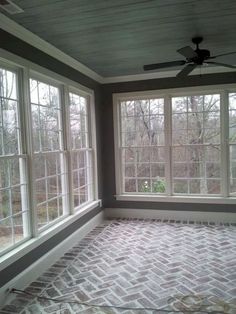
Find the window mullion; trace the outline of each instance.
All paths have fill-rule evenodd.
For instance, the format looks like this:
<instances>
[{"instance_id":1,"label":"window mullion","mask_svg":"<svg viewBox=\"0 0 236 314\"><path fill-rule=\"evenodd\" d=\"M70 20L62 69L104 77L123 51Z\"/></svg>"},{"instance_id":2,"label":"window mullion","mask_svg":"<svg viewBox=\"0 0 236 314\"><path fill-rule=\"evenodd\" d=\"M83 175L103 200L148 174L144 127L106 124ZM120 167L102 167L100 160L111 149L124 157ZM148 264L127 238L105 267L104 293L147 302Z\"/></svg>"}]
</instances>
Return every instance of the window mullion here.
<instances>
[{"instance_id":1,"label":"window mullion","mask_svg":"<svg viewBox=\"0 0 236 314\"><path fill-rule=\"evenodd\" d=\"M86 100L87 104L86 121L86 126L85 130L86 134L85 136L86 140L86 158L87 162L86 171L87 179L87 183L88 191L87 189L88 196L88 200L91 201L96 192L95 191L95 186L96 185L92 184L92 180L95 176L94 177L93 172L94 168L92 164L92 160L94 160L94 156L93 153L88 150L93 147L92 142L92 133L90 130L92 129L91 112L91 97L87 95Z\"/></svg>"},{"instance_id":2,"label":"window mullion","mask_svg":"<svg viewBox=\"0 0 236 314\"><path fill-rule=\"evenodd\" d=\"M167 181L166 188L166 194L168 195L172 195L172 149L171 145L172 141L172 125L171 106L171 96L167 95L164 99L164 112L165 134L166 154L166 183Z\"/></svg>"},{"instance_id":3,"label":"window mullion","mask_svg":"<svg viewBox=\"0 0 236 314\"><path fill-rule=\"evenodd\" d=\"M29 222L29 226L31 237L35 237L38 235L37 224L36 203L35 199L34 174L33 146L32 137L33 132L32 131L31 107L30 102L29 78L29 70L25 68L22 71L22 94L24 107L22 111L24 115L24 127L22 128L24 145L23 149L24 149L28 156L27 168L28 190L28 196L29 218L30 216Z\"/></svg>"},{"instance_id":4,"label":"window mullion","mask_svg":"<svg viewBox=\"0 0 236 314\"><path fill-rule=\"evenodd\" d=\"M221 184L221 189L223 197L228 197L229 195L229 116L228 112L229 108L228 93L227 91L223 91L221 94L221 102L220 107L221 113L220 111L221 116L220 120L221 126L221 179L222 177Z\"/></svg>"},{"instance_id":5,"label":"window mullion","mask_svg":"<svg viewBox=\"0 0 236 314\"><path fill-rule=\"evenodd\" d=\"M67 195L63 197L63 198L66 203L64 209L66 206L67 210L67 213L72 214L73 214L74 211L73 206L73 192L72 185L73 187L72 178L72 166L71 145L70 131L69 110L69 90L67 86L63 85L61 93L61 102L62 116L62 120L63 140L64 145L63 149L65 153L64 160L65 184L64 188L66 189L65 194Z\"/></svg>"},{"instance_id":6,"label":"window mullion","mask_svg":"<svg viewBox=\"0 0 236 314\"><path fill-rule=\"evenodd\" d=\"M94 94L93 94L89 96L89 110L88 117L90 122L90 126L88 130L90 134L90 140L91 140L90 144L90 148L92 148L92 151L90 156L92 156L92 172L93 190L94 194L93 197L94 199L98 199L98 179L97 160L97 152L96 133L96 119L95 110L94 105L95 107L95 101Z\"/></svg>"},{"instance_id":7,"label":"window mullion","mask_svg":"<svg viewBox=\"0 0 236 314\"><path fill-rule=\"evenodd\" d=\"M121 108L120 110L121 105L120 101L116 102L114 98L113 105L113 111L114 117L113 121L114 125L114 133L115 153L115 168L116 188L116 192L118 195L123 193L124 191L123 179L122 172L123 167L122 158L122 153L123 149L122 145L121 122Z\"/></svg>"}]
</instances>

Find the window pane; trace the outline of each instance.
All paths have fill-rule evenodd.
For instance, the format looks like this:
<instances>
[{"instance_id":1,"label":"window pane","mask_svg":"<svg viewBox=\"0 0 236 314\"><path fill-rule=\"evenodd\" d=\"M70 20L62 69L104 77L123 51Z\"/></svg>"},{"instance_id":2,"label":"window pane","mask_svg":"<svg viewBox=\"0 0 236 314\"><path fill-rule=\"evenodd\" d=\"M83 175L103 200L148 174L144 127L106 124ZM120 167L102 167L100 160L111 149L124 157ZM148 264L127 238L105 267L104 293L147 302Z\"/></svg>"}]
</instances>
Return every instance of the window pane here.
<instances>
[{"instance_id":1,"label":"window pane","mask_svg":"<svg viewBox=\"0 0 236 314\"><path fill-rule=\"evenodd\" d=\"M38 227L39 229L48 223L49 219L48 217L48 213L47 204L42 205L38 206L37 207L37 219Z\"/></svg>"},{"instance_id":2,"label":"window pane","mask_svg":"<svg viewBox=\"0 0 236 314\"><path fill-rule=\"evenodd\" d=\"M35 154L34 155L35 192L37 205L38 229L48 224L61 216L66 214L66 203L67 193L65 183L65 157L63 153L63 144L61 120L61 109L59 88L36 80L30 79L31 95L31 107L34 147Z\"/></svg>"},{"instance_id":3,"label":"window pane","mask_svg":"<svg viewBox=\"0 0 236 314\"><path fill-rule=\"evenodd\" d=\"M214 95L206 95L183 97L176 97L172 98L172 136L173 144L201 144L205 143L208 144L216 143L220 144L220 95L216 94Z\"/></svg>"},{"instance_id":4,"label":"window pane","mask_svg":"<svg viewBox=\"0 0 236 314\"><path fill-rule=\"evenodd\" d=\"M149 192L150 194L151 190L151 180L149 179L139 179L137 180L138 186L138 192L145 193Z\"/></svg>"},{"instance_id":5,"label":"window pane","mask_svg":"<svg viewBox=\"0 0 236 314\"><path fill-rule=\"evenodd\" d=\"M173 193L194 194L220 194L220 178L221 178L220 169L220 95L214 94L212 95L202 95L182 97L176 97L172 98L172 128L172 142L176 146L172 148L172 160L173 158L172 173L174 182L173 189ZM218 180L209 180L216 177Z\"/></svg>"},{"instance_id":6,"label":"window pane","mask_svg":"<svg viewBox=\"0 0 236 314\"><path fill-rule=\"evenodd\" d=\"M188 180L182 180L174 179L173 182L174 193L188 194Z\"/></svg>"},{"instance_id":7,"label":"window pane","mask_svg":"<svg viewBox=\"0 0 236 314\"><path fill-rule=\"evenodd\" d=\"M123 149L122 150L122 163L123 175L125 178L123 188L124 192L143 193L165 193L165 170L166 154L164 146L165 145L164 122L164 101L161 97L156 99L144 99L121 102L121 136Z\"/></svg>"},{"instance_id":8,"label":"window pane","mask_svg":"<svg viewBox=\"0 0 236 314\"><path fill-rule=\"evenodd\" d=\"M121 115L123 116L121 121L122 143L123 146L137 146L164 145L164 114L164 99L149 99L147 100L139 100L122 102L121 107Z\"/></svg>"},{"instance_id":9,"label":"window pane","mask_svg":"<svg viewBox=\"0 0 236 314\"><path fill-rule=\"evenodd\" d=\"M0 68L0 253L6 249L8 249L13 245L28 236L28 224L27 226L28 215L26 171L26 164L27 160L17 155L25 153L22 149L22 141L21 134L18 97L17 86L17 77L16 73ZM26 218L22 219L22 210ZM14 154L14 156L9 156Z\"/></svg>"},{"instance_id":10,"label":"window pane","mask_svg":"<svg viewBox=\"0 0 236 314\"><path fill-rule=\"evenodd\" d=\"M11 207L10 192L11 194L10 189L5 189L0 191L0 219L5 219L3 218L10 217L11 215Z\"/></svg>"},{"instance_id":11,"label":"window pane","mask_svg":"<svg viewBox=\"0 0 236 314\"><path fill-rule=\"evenodd\" d=\"M229 96L229 142L232 143L236 143L236 93L230 93Z\"/></svg>"},{"instance_id":12,"label":"window pane","mask_svg":"<svg viewBox=\"0 0 236 314\"><path fill-rule=\"evenodd\" d=\"M13 101L8 99L4 99L0 97L0 106L1 104L0 111L0 119L2 123L0 125L1 140L0 151L1 155L15 154L20 153L21 149L19 139L19 135L18 112L18 105L17 101Z\"/></svg>"},{"instance_id":13,"label":"window pane","mask_svg":"<svg viewBox=\"0 0 236 314\"><path fill-rule=\"evenodd\" d=\"M49 106L50 105L49 86L48 84L45 84L41 82L38 82L37 89L38 87L38 96L39 104L46 106Z\"/></svg>"},{"instance_id":14,"label":"window pane","mask_svg":"<svg viewBox=\"0 0 236 314\"><path fill-rule=\"evenodd\" d=\"M92 191L93 187L92 170L92 152L90 151L77 151L72 153L72 173L73 185L74 203L74 207L77 207L88 201L90 201L93 199L93 195Z\"/></svg>"},{"instance_id":15,"label":"window pane","mask_svg":"<svg viewBox=\"0 0 236 314\"><path fill-rule=\"evenodd\" d=\"M137 192L136 187L136 180L134 179L126 179L125 182L125 192Z\"/></svg>"},{"instance_id":16,"label":"window pane","mask_svg":"<svg viewBox=\"0 0 236 314\"><path fill-rule=\"evenodd\" d=\"M31 95L30 93L31 101L31 106L32 124L33 134L34 150L35 152L44 151L53 151L62 149L61 132L60 121L61 117L60 103L59 94L59 89L53 86L31 79L30 82Z\"/></svg>"},{"instance_id":17,"label":"window pane","mask_svg":"<svg viewBox=\"0 0 236 314\"><path fill-rule=\"evenodd\" d=\"M71 139L71 143L72 149L75 149L86 148L89 146L88 139L88 115L87 102L86 98L80 96L72 93L70 93L70 125Z\"/></svg>"},{"instance_id":18,"label":"window pane","mask_svg":"<svg viewBox=\"0 0 236 314\"><path fill-rule=\"evenodd\" d=\"M0 253L14 244L13 240L12 225L12 218L5 218L7 219L0 220Z\"/></svg>"},{"instance_id":19,"label":"window pane","mask_svg":"<svg viewBox=\"0 0 236 314\"><path fill-rule=\"evenodd\" d=\"M13 216L13 224L14 238L14 242L16 243L20 241L24 238L23 219L23 215L25 215L24 213L22 214L21 212L21 214Z\"/></svg>"},{"instance_id":20,"label":"window pane","mask_svg":"<svg viewBox=\"0 0 236 314\"><path fill-rule=\"evenodd\" d=\"M236 194L236 145L230 145L229 152L230 150L230 193L232 194Z\"/></svg>"},{"instance_id":21,"label":"window pane","mask_svg":"<svg viewBox=\"0 0 236 314\"><path fill-rule=\"evenodd\" d=\"M125 167L125 177L135 177L135 175L136 169L135 164L126 164Z\"/></svg>"},{"instance_id":22,"label":"window pane","mask_svg":"<svg viewBox=\"0 0 236 314\"><path fill-rule=\"evenodd\" d=\"M195 146L181 147L175 147L172 149L173 167L174 193L195 194L220 194L220 180L221 176L220 167L220 146L203 146L193 145ZM183 177L186 180L178 180Z\"/></svg>"},{"instance_id":23,"label":"window pane","mask_svg":"<svg viewBox=\"0 0 236 314\"><path fill-rule=\"evenodd\" d=\"M67 192L64 184L65 180L64 161L64 157L63 153L51 153L49 152L45 155L36 155L35 162L35 174L36 178L35 185L36 200L37 204L38 226L40 228L44 226L63 215L66 214L65 203L66 205ZM63 211L62 208L62 203L63 204Z\"/></svg>"},{"instance_id":24,"label":"window pane","mask_svg":"<svg viewBox=\"0 0 236 314\"><path fill-rule=\"evenodd\" d=\"M152 163L151 166L151 177L153 178L158 177L165 178L165 164L163 163Z\"/></svg>"}]
</instances>

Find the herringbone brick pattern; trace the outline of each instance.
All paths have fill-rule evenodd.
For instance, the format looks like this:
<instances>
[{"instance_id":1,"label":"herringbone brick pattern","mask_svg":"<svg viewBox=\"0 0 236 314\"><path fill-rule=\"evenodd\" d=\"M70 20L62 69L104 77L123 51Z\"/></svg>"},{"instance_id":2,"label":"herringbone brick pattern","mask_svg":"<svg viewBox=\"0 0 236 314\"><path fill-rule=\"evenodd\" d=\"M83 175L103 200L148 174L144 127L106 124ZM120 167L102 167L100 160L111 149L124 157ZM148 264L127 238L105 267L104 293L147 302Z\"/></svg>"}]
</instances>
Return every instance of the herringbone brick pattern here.
<instances>
[{"instance_id":1,"label":"herringbone brick pattern","mask_svg":"<svg viewBox=\"0 0 236 314\"><path fill-rule=\"evenodd\" d=\"M232 225L221 225L177 222L173 221L117 219L108 221L96 228L77 245L69 250L63 257L26 289L32 293L54 298L62 297L92 304L142 308L162 308L168 310L180 310L185 314L186 304L178 304L178 296L195 295L200 298L207 297L207 299L203 299L203 307L212 303L212 308L208 307L204 313L210 313L210 309L215 310L215 313L236 313L236 285L236 227ZM74 313L122 313L126 314L163 313L163 311L145 310L103 309L89 307L76 304L57 304L52 301L38 300L18 296L11 304L2 309L2 313L36 314L41 313L65 314ZM220 300L227 302L230 306L225 305L220 307L214 304ZM194 313L202 313L197 306Z\"/></svg>"}]
</instances>

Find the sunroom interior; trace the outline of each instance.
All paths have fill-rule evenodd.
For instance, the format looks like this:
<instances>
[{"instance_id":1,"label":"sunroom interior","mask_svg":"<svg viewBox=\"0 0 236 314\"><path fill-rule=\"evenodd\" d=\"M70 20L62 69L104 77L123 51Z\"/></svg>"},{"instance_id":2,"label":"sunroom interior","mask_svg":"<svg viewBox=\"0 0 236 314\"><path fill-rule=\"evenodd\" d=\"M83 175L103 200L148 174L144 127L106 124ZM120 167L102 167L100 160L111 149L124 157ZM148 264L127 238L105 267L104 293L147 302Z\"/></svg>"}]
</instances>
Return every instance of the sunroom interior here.
<instances>
[{"instance_id":1,"label":"sunroom interior","mask_svg":"<svg viewBox=\"0 0 236 314\"><path fill-rule=\"evenodd\" d=\"M143 1L133 0L89 2L85 1L5 0L0 3L0 313L156 313L161 311L171 313L236 313L236 248L235 244L236 228L236 46L234 30L236 26L236 4L233 0L220 1L200 0ZM202 38L199 47L210 55L201 59L203 51L195 47L193 38ZM191 50L193 57L185 56L184 50ZM152 69L146 72L144 65L151 65Z\"/></svg>"}]
</instances>

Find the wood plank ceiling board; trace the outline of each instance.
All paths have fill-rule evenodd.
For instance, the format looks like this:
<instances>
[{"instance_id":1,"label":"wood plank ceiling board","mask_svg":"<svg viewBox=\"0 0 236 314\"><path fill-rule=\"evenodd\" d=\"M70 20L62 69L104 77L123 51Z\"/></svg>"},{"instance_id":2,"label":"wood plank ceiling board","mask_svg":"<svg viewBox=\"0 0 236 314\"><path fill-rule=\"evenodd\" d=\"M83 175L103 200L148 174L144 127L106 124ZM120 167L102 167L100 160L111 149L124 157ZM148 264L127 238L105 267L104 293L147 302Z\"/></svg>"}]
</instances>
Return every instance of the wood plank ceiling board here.
<instances>
[{"instance_id":1,"label":"wood plank ceiling board","mask_svg":"<svg viewBox=\"0 0 236 314\"><path fill-rule=\"evenodd\" d=\"M187 45L192 45L191 40L193 36L200 35L204 37L202 48L210 49L213 54L236 51L235 31L236 27L236 0L230 0L123 0L29 0L14 0L24 10L22 14L8 16L16 22L90 68L99 74L105 77L144 73L143 64L173 61L182 58L175 50ZM236 54L234 59L229 60L236 65ZM221 62L227 62L225 58Z\"/></svg>"}]
</instances>

